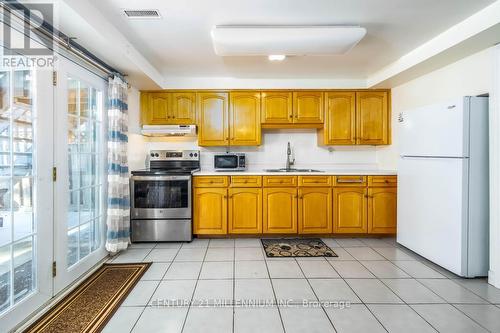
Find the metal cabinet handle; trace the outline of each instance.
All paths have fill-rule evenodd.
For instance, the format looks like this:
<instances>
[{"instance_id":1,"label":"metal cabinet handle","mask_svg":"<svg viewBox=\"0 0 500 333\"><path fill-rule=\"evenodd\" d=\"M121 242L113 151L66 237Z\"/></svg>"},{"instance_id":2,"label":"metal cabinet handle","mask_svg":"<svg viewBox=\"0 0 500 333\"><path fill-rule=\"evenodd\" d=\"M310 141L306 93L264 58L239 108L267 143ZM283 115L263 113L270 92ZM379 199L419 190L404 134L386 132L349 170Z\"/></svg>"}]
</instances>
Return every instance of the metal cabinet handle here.
<instances>
[{"instance_id":1,"label":"metal cabinet handle","mask_svg":"<svg viewBox=\"0 0 500 333\"><path fill-rule=\"evenodd\" d=\"M364 182L363 178L358 178L360 179L337 179L337 183L362 183Z\"/></svg>"}]
</instances>

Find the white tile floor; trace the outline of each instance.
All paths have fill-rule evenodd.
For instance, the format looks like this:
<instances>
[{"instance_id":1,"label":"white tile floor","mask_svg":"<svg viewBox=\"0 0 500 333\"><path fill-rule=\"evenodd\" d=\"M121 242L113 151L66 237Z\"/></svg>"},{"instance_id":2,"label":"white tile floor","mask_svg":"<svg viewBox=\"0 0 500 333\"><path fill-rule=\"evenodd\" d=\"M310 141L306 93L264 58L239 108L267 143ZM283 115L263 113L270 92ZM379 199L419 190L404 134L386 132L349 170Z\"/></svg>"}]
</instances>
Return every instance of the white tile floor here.
<instances>
[{"instance_id":1,"label":"white tile floor","mask_svg":"<svg viewBox=\"0 0 500 333\"><path fill-rule=\"evenodd\" d=\"M259 239L196 239L190 243L133 244L130 249L111 259L112 262L154 262L107 325L104 332L237 332L288 332L405 332L500 332L500 290L488 285L484 279L462 279L405 249L389 238L332 239L326 237L325 242L338 254L339 258L265 258Z\"/></svg>"}]
</instances>

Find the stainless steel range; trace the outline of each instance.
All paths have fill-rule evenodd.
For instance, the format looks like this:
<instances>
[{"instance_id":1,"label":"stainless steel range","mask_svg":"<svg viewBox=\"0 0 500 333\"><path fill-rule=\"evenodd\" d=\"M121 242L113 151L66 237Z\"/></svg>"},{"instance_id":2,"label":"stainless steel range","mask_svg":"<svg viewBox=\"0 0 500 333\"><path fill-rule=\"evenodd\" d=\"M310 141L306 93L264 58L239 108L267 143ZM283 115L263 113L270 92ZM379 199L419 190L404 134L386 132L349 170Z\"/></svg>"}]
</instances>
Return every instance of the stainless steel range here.
<instances>
[{"instance_id":1,"label":"stainless steel range","mask_svg":"<svg viewBox=\"0 0 500 333\"><path fill-rule=\"evenodd\" d=\"M159 241L192 241L192 209L191 186L192 173L200 169L200 151L191 150L187 151L156 150L150 152L149 169L133 171L130 181L131 205L131 234L132 242Z\"/></svg>"}]
</instances>

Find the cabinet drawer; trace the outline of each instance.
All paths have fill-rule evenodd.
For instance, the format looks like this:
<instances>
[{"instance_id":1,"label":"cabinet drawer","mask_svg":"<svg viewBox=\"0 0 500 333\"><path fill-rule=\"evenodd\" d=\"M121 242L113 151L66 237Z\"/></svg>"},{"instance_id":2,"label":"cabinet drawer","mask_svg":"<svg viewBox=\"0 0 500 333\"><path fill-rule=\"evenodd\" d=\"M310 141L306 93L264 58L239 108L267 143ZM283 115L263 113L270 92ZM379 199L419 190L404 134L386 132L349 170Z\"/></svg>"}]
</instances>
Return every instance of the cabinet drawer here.
<instances>
[{"instance_id":1,"label":"cabinet drawer","mask_svg":"<svg viewBox=\"0 0 500 333\"><path fill-rule=\"evenodd\" d=\"M263 178L264 186L267 187L283 187L296 186L297 184L297 176L264 176Z\"/></svg>"},{"instance_id":2,"label":"cabinet drawer","mask_svg":"<svg viewBox=\"0 0 500 333\"><path fill-rule=\"evenodd\" d=\"M372 187L396 187L397 185L397 176L392 176L386 175L384 176L369 176L368 179L368 185Z\"/></svg>"},{"instance_id":3,"label":"cabinet drawer","mask_svg":"<svg viewBox=\"0 0 500 333\"><path fill-rule=\"evenodd\" d=\"M330 176L298 176L298 185L302 187L318 187L331 186L332 182L332 177Z\"/></svg>"},{"instance_id":4,"label":"cabinet drawer","mask_svg":"<svg viewBox=\"0 0 500 333\"><path fill-rule=\"evenodd\" d=\"M351 187L351 186L358 187L363 187L367 185L367 177L365 176L360 176L351 175L347 176L335 176L334 179L334 186Z\"/></svg>"},{"instance_id":5,"label":"cabinet drawer","mask_svg":"<svg viewBox=\"0 0 500 333\"><path fill-rule=\"evenodd\" d=\"M194 187L227 187L229 184L229 177L225 176L195 176L193 181L194 185Z\"/></svg>"},{"instance_id":6,"label":"cabinet drawer","mask_svg":"<svg viewBox=\"0 0 500 333\"><path fill-rule=\"evenodd\" d=\"M231 187L261 187L262 185L262 177L260 176L231 176Z\"/></svg>"}]
</instances>

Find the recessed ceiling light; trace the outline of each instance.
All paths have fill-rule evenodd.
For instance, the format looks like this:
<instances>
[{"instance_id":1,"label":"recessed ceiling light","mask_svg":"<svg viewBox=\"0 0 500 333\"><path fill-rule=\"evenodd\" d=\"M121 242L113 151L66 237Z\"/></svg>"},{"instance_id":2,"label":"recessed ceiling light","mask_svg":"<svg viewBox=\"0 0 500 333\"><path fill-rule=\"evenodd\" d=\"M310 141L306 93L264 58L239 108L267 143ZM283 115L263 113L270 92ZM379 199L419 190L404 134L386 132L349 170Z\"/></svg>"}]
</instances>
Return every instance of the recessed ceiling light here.
<instances>
[{"instance_id":1,"label":"recessed ceiling light","mask_svg":"<svg viewBox=\"0 0 500 333\"><path fill-rule=\"evenodd\" d=\"M284 55L269 55L268 58L271 61L282 61L287 57Z\"/></svg>"}]
</instances>

